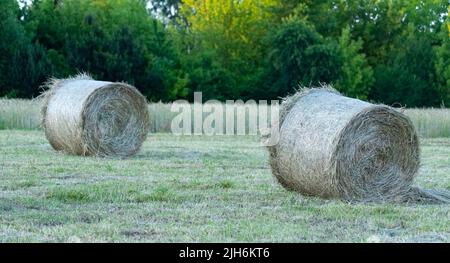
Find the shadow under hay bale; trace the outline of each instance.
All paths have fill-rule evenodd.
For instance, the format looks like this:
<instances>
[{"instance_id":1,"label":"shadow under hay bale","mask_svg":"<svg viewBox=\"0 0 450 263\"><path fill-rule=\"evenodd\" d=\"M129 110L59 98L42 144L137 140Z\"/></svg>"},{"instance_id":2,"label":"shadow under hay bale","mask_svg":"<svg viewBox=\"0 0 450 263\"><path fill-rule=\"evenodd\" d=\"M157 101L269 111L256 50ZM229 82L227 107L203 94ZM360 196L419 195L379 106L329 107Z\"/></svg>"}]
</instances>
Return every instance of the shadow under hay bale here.
<instances>
[{"instance_id":1,"label":"shadow under hay bale","mask_svg":"<svg viewBox=\"0 0 450 263\"><path fill-rule=\"evenodd\" d=\"M43 119L42 123L47 138L54 149L77 155L104 156L115 156L126 157L136 153L146 138L149 128L149 115L145 97L134 87L124 83L116 83L92 80L89 76L83 74L75 77L61 80L53 79L47 85L48 89L43 95L43 105L42 109Z\"/></svg>"},{"instance_id":2,"label":"shadow under hay bale","mask_svg":"<svg viewBox=\"0 0 450 263\"><path fill-rule=\"evenodd\" d=\"M415 188L411 186L419 168L419 141L414 127L408 117L388 106L371 104L363 101L342 96L329 86L321 88L304 89L292 96L285 99L280 108L280 139L277 145L269 147L271 168L274 175L280 184L286 188L303 194L329 198L337 198L352 201L422 202L431 203L448 202L448 194Z\"/></svg>"}]
</instances>

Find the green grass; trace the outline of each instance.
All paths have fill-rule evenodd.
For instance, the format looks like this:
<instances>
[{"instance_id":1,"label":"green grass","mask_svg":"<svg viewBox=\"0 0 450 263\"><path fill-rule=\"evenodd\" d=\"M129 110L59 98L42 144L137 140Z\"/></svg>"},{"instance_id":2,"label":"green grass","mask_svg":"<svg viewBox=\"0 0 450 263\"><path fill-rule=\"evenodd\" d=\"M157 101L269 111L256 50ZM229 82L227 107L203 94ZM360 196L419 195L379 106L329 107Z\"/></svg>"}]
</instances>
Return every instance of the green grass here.
<instances>
[{"instance_id":1,"label":"green grass","mask_svg":"<svg viewBox=\"0 0 450 263\"><path fill-rule=\"evenodd\" d=\"M34 100L8 99L0 98L0 130L7 129L12 129L31 130L40 128L40 121L41 117L40 112L40 105L38 101Z\"/></svg>"},{"instance_id":2,"label":"green grass","mask_svg":"<svg viewBox=\"0 0 450 263\"><path fill-rule=\"evenodd\" d=\"M88 157L69 156L53 151L41 131L0 131L0 242L211 242L215 241L234 242L450 242L450 208L444 205L350 204L335 200L325 200L303 197L296 193L286 191L275 182L271 175L267 160L267 152L258 146L256 137L242 136L191 137L151 134L142 149L135 157L128 159L103 159ZM432 188L450 189L450 138L422 139L422 166L415 185Z\"/></svg>"},{"instance_id":3,"label":"green grass","mask_svg":"<svg viewBox=\"0 0 450 263\"><path fill-rule=\"evenodd\" d=\"M422 137L431 138L446 137L450 137L450 109L407 109L405 113L410 117L413 122L415 127L418 132Z\"/></svg>"},{"instance_id":4,"label":"green grass","mask_svg":"<svg viewBox=\"0 0 450 263\"><path fill-rule=\"evenodd\" d=\"M32 130L40 129L40 106L39 101L8 99L4 99L0 98L0 130L9 129ZM431 138L450 137L450 109L408 109L404 112L410 117L420 136L426 138ZM150 132L155 133L166 133L170 132L172 118L178 114L171 111L171 104L157 103L152 103L148 105L150 116Z\"/></svg>"}]
</instances>

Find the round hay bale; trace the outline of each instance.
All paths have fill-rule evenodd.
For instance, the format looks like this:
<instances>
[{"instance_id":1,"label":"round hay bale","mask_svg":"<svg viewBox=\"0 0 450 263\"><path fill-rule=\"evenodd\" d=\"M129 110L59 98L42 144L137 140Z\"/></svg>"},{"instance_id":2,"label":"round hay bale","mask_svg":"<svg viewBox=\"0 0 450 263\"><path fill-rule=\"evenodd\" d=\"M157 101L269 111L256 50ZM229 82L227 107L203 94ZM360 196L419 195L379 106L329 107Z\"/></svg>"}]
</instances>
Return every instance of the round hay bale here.
<instances>
[{"instance_id":1,"label":"round hay bale","mask_svg":"<svg viewBox=\"0 0 450 263\"><path fill-rule=\"evenodd\" d=\"M406 201L416 199L440 200L444 197L410 187L420 165L418 136L410 120L400 112L388 106L371 104L363 101L342 96L330 87L304 89L283 101L280 110L280 139L277 145L269 147L271 168L274 175L281 185L288 189L307 195L356 201Z\"/></svg>"},{"instance_id":2,"label":"round hay bale","mask_svg":"<svg viewBox=\"0 0 450 263\"><path fill-rule=\"evenodd\" d=\"M42 110L43 118L43 127L47 138L54 149L76 155L103 156L113 156L126 157L136 153L146 138L149 128L149 116L146 99L137 89L124 83L116 83L101 81L96 81L83 73L75 77L62 80L54 79L47 83L48 90L43 95L43 106Z\"/></svg>"}]
</instances>

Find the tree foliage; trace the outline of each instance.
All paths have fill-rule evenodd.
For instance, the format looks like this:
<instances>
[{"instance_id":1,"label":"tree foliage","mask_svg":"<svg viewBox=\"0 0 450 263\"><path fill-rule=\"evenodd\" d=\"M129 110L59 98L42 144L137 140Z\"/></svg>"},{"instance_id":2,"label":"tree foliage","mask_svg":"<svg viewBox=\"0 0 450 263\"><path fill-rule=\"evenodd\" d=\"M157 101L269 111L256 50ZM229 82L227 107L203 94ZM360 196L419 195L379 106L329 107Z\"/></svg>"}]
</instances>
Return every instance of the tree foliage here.
<instances>
[{"instance_id":1,"label":"tree foliage","mask_svg":"<svg viewBox=\"0 0 450 263\"><path fill-rule=\"evenodd\" d=\"M204 91L207 98L232 99L242 98L244 96L249 96L250 91L254 90L259 78L264 56L264 39L270 26L271 14L268 9L274 4L274 0L250 1L228 1L206 0L202 1L184 0L179 13L188 22L188 28L183 28L183 35L184 49L182 55L188 68L187 73L191 76L190 91Z\"/></svg>"},{"instance_id":2,"label":"tree foliage","mask_svg":"<svg viewBox=\"0 0 450 263\"><path fill-rule=\"evenodd\" d=\"M327 41L310 25L300 19L294 18L285 21L282 25L275 33L271 41L272 48L269 59L272 63L272 68L270 71L271 86L275 93L279 94L283 94L291 92L299 86L319 85L321 82L326 83L332 82L337 79L341 65L341 61L339 56L337 43L331 41Z\"/></svg>"},{"instance_id":3,"label":"tree foliage","mask_svg":"<svg viewBox=\"0 0 450 263\"><path fill-rule=\"evenodd\" d=\"M326 0L322 1L302 0L117 0L36 0L20 8L16 0L1 0L0 8L0 96L32 97L39 94L39 87L49 76L64 77L83 71L91 73L95 78L113 81L126 81L136 86L151 100L173 100L179 98L192 98L193 91L204 91L204 99L274 99L292 92L300 85L306 86L329 83L348 96L380 102L410 106L450 106L450 41L448 13L448 4L440 0Z\"/></svg>"},{"instance_id":4,"label":"tree foliage","mask_svg":"<svg viewBox=\"0 0 450 263\"><path fill-rule=\"evenodd\" d=\"M13 0L4 0L0 2L0 70L0 96L7 96L11 97L22 96L31 96L36 95L39 86L45 79L47 68L45 52L39 44L32 43L24 28L22 21L20 19L21 13L17 1Z\"/></svg>"},{"instance_id":5,"label":"tree foliage","mask_svg":"<svg viewBox=\"0 0 450 263\"><path fill-rule=\"evenodd\" d=\"M365 54L361 52L363 44L362 39L354 40L351 37L350 28L348 26L342 30L342 33L338 40L339 42L339 48L341 53L342 65L339 76L335 83L334 87L346 95L351 97L355 97L363 99L367 99L374 80L373 77L373 71L367 61Z\"/></svg>"},{"instance_id":6,"label":"tree foliage","mask_svg":"<svg viewBox=\"0 0 450 263\"><path fill-rule=\"evenodd\" d=\"M143 1L108 0L53 1L34 1L28 15L28 30L35 33L34 39L46 48L52 67L52 75L62 77L79 72L89 72L96 78L117 81L126 81L136 86L151 99L169 99L179 94L170 88L178 85L180 72L175 49L167 31L159 21L151 17L147 11ZM179 92L183 92L182 88Z\"/></svg>"}]
</instances>

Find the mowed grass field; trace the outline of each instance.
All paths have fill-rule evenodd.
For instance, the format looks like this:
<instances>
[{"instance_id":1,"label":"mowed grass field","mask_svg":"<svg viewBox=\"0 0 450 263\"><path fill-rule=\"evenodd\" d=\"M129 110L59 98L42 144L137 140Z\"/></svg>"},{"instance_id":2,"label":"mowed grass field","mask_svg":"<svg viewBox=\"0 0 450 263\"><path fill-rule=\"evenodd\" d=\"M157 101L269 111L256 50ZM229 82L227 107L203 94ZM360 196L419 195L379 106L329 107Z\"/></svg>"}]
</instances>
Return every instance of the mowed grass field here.
<instances>
[{"instance_id":1,"label":"mowed grass field","mask_svg":"<svg viewBox=\"0 0 450 263\"><path fill-rule=\"evenodd\" d=\"M448 205L388 204L351 204L340 201L303 197L296 193L287 191L277 184L271 174L266 150L258 145L258 137L246 136L175 136L168 134L150 134L138 155L128 159L103 159L88 157L70 156L55 152L48 143L42 131L1 130L0 135L0 241L5 242L246 242L450 242L450 210ZM450 190L450 138L421 139L422 153L422 165L415 185Z\"/></svg>"}]
</instances>

